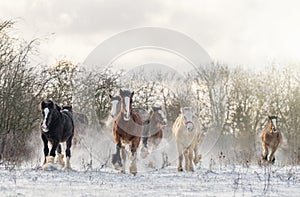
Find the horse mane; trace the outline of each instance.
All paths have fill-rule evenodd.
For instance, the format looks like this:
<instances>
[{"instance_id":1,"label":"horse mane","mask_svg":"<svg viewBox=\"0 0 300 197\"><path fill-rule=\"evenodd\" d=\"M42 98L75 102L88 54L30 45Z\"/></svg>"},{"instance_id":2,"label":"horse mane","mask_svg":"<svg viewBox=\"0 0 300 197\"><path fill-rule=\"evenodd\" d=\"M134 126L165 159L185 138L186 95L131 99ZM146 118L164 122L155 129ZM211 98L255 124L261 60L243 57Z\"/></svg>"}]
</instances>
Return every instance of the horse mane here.
<instances>
[{"instance_id":1,"label":"horse mane","mask_svg":"<svg viewBox=\"0 0 300 197\"><path fill-rule=\"evenodd\" d=\"M133 110L131 110L131 112L132 118L134 122L140 125L143 125L143 121L142 120L138 114L138 113Z\"/></svg>"},{"instance_id":2,"label":"horse mane","mask_svg":"<svg viewBox=\"0 0 300 197\"><path fill-rule=\"evenodd\" d=\"M183 113L180 113L176 119L173 125L173 128L178 127L180 126L178 125L180 125L182 121L181 121L183 117Z\"/></svg>"}]
</instances>

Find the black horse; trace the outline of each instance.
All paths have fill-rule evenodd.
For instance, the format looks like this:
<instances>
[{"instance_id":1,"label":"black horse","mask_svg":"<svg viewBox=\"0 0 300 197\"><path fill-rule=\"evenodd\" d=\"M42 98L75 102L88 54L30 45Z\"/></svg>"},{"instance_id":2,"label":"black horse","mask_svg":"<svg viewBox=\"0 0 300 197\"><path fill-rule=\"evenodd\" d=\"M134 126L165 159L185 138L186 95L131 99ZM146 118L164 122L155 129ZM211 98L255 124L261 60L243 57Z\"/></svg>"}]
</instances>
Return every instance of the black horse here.
<instances>
[{"instance_id":1,"label":"black horse","mask_svg":"<svg viewBox=\"0 0 300 197\"><path fill-rule=\"evenodd\" d=\"M41 128L42 132L41 136L44 144L44 157L45 155L44 166L49 163L53 163L56 155L56 149L60 155L61 149L60 143L66 142L66 158L67 156L66 165L63 167L67 169L70 168L70 161L71 153L70 149L72 144L72 139L74 135L74 130L73 115L71 111L67 110L60 110L58 106L52 101L48 100L49 101L41 101L40 108L42 112L43 118L41 124ZM50 156L49 153L48 142L52 143L52 147L50 151Z\"/></svg>"}]
</instances>

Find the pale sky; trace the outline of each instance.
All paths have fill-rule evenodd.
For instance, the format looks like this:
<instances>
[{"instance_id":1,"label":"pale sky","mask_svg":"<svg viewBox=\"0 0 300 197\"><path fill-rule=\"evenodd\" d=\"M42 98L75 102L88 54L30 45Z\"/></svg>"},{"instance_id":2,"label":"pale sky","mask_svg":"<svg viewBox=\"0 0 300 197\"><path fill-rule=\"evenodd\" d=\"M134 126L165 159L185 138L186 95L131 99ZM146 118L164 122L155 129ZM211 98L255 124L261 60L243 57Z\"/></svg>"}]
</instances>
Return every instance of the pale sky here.
<instances>
[{"instance_id":1,"label":"pale sky","mask_svg":"<svg viewBox=\"0 0 300 197\"><path fill-rule=\"evenodd\" d=\"M184 33L200 44L208 53L213 60L233 65L252 65L259 66L275 62L300 63L300 1L293 0L165 0L63 0L0 0L0 20L17 19L15 35L19 35L28 40L35 38L41 38L40 51L40 63L52 64L63 57L78 63L82 63L90 52L103 41L111 36L128 29L148 26L168 28Z\"/></svg>"}]
</instances>

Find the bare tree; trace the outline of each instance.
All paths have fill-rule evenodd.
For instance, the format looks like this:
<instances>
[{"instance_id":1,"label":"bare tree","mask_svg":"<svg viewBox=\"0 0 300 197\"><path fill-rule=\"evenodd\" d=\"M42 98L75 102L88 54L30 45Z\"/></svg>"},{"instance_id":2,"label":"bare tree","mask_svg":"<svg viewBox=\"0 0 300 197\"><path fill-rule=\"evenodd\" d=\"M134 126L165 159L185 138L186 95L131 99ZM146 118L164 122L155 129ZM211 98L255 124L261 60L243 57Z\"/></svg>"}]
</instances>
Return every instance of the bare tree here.
<instances>
[{"instance_id":1,"label":"bare tree","mask_svg":"<svg viewBox=\"0 0 300 197\"><path fill-rule=\"evenodd\" d=\"M30 62L30 57L35 46L36 40L31 41L28 43L20 39L11 38L9 34L10 29L14 26L14 21L6 21L1 23L0 24L0 93L0 139L1 143L0 150L0 160L5 160L13 162L20 162L31 153L26 145L27 140L33 129L37 127L38 119L37 105L39 101L37 90L38 85L36 82L35 70L29 66Z\"/></svg>"}]
</instances>

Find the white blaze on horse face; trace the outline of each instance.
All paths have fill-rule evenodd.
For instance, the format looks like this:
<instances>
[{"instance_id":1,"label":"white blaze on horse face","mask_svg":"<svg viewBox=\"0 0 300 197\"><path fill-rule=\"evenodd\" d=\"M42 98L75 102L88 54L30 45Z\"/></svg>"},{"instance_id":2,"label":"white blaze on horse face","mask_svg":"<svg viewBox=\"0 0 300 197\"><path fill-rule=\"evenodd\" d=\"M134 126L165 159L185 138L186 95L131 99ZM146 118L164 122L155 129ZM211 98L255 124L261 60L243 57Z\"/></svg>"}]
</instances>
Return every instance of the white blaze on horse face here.
<instances>
[{"instance_id":1,"label":"white blaze on horse face","mask_svg":"<svg viewBox=\"0 0 300 197\"><path fill-rule=\"evenodd\" d=\"M271 120L274 127L273 129L274 133L277 133L278 132L277 127L277 122L276 118L275 118L271 119Z\"/></svg>"},{"instance_id":2,"label":"white blaze on horse face","mask_svg":"<svg viewBox=\"0 0 300 197\"><path fill-rule=\"evenodd\" d=\"M167 125L167 120L166 116L162 110L158 110L158 112L161 116L161 117L163 120L164 125Z\"/></svg>"},{"instance_id":3,"label":"white blaze on horse face","mask_svg":"<svg viewBox=\"0 0 300 197\"><path fill-rule=\"evenodd\" d=\"M186 127L188 130L188 131L192 131L194 126L193 123L193 115L192 111L188 110L184 110L183 113L184 111L184 119Z\"/></svg>"},{"instance_id":4,"label":"white blaze on horse face","mask_svg":"<svg viewBox=\"0 0 300 197\"><path fill-rule=\"evenodd\" d=\"M117 108L119 101L118 100L114 100L112 101L111 102L112 106L111 110L111 114L112 118L114 118L118 115Z\"/></svg>"},{"instance_id":5,"label":"white blaze on horse face","mask_svg":"<svg viewBox=\"0 0 300 197\"><path fill-rule=\"evenodd\" d=\"M42 124L42 129L44 132L48 132L48 129L46 123L48 117L49 111L49 110L50 109L46 108L42 111L44 111L44 118Z\"/></svg>"},{"instance_id":6,"label":"white blaze on horse face","mask_svg":"<svg viewBox=\"0 0 300 197\"><path fill-rule=\"evenodd\" d=\"M130 117L130 98L129 97L125 97L124 99L125 103L125 108L126 112L125 110L126 113L124 117L125 122L126 121L129 121Z\"/></svg>"}]
</instances>

